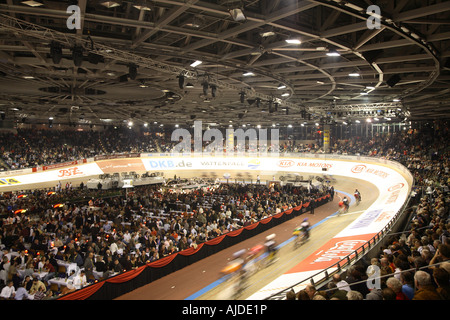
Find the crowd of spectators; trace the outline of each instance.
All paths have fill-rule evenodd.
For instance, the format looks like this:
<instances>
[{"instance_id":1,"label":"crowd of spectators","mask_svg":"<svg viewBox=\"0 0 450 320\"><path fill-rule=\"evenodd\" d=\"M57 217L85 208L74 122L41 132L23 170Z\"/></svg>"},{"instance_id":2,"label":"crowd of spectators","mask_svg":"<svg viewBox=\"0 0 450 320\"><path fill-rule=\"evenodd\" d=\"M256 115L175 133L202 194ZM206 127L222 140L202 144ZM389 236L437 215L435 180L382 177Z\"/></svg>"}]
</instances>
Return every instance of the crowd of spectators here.
<instances>
[{"instance_id":1,"label":"crowd of spectators","mask_svg":"<svg viewBox=\"0 0 450 320\"><path fill-rule=\"evenodd\" d=\"M450 193L448 188L450 181L449 165L448 128L444 127L437 130L408 131L387 137L386 142L376 138L370 144L356 142L357 148L367 155L376 155L401 162L408 168L415 178L415 186L410 204L405 213L406 217L412 217L405 231L390 235L378 254L369 261L363 259L351 266L343 274L335 274L325 288L317 288L311 284L299 292L289 291L286 299L313 300L450 300L450 220L449 213ZM356 141L341 141L337 144L348 146L350 151L354 146ZM367 285L375 283L373 279L380 279L379 286ZM346 149L342 147L341 152L345 153Z\"/></svg>"},{"instance_id":2,"label":"crowd of spectators","mask_svg":"<svg viewBox=\"0 0 450 320\"><path fill-rule=\"evenodd\" d=\"M223 184L206 192L199 190L189 193L171 193L154 186L142 187L130 197L105 190L91 190L68 187L54 192L39 190L3 194L0 199L2 213L0 243L2 248L0 269L5 285L5 295L14 290L23 292L22 285L25 279L26 294L48 292L48 284L38 284L33 292L27 277L21 278L14 272L18 267L36 270L40 265L48 267L58 259L74 262L83 269L86 262L92 263L107 276L116 272L131 269L177 251L187 248L296 205L320 194L308 194L306 190L294 188L288 192L280 187L269 189L264 185ZM358 137L332 141L331 153L382 157L400 162L408 168L415 178L415 188L417 203L408 209L414 217L409 231L394 237L378 257L367 263L362 260L347 270L345 279L336 278L323 293L308 285L307 290L289 294L288 298L306 296L311 299L319 295L326 299L339 297L343 299L382 299L399 298L418 299L424 295L418 294L422 289L438 293L434 297L448 299L449 247L450 228L448 211L450 174L449 167L448 128L411 130L364 138ZM109 129L97 134L78 132L70 135L62 131L58 133L28 129L15 134L3 134L5 143L1 148L1 155L11 168L29 167L117 152L146 152L165 151L160 148L171 144L155 143L159 136L130 133ZM368 290L365 281L373 268L379 266L382 275L381 290ZM288 152L322 152L316 145L296 146L291 144L282 146L282 150ZM30 266L22 259L20 263L11 258L11 251L25 254ZM398 279L402 285L403 295L398 292ZM92 198L96 200L98 210L93 210ZM13 214L25 208L26 214ZM63 207L48 206L63 202ZM347 290L340 290L345 281ZM95 280L90 272L88 280Z\"/></svg>"},{"instance_id":3,"label":"crowd of spectators","mask_svg":"<svg viewBox=\"0 0 450 320\"><path fill-rule=\"evenodd\" d=\"M17 129L17 132L5 131L7 132L0 132L0 139L2 142L0 149L0 157L3 163L0 163L0 170L11 170L29 168L84 159L100 155L123 153L157 152L158 148L155 140L157 133L140 132L124 128L107 127L106 129L100 131L86 130L82 131L70 130L46 129Z\"/></svg>"},{"instance_id":4,"label":"crowd of spectators","mask_svg":"<svg viewBox=\"0 0 450 320\"><path fill-rule=\"evenodd\" d=\"M119 272L127 271L181 250L196 246L201 243L296 206L303 201L307 201L326 195L327 189L309 189L302 187L290 187L289 191L279 185L245 184L224 183L189 191L182 191L157 185L135 187L132 193L107 190L92 190L68 187L55 190L37 190L22 192L4 193L0 199L2 214L0 240L1 252L0 277L5 283L4 299L12 292L16 292L28 278L16 269L29 269L31 274L41 267L51 274L40 280L44 285L49 298L54 295L48 280L58 275L58 260L74 263L82 270L86 270L86 279L91 282L97 280L93 271L102 272L103 279ZM25 292L33 296L37 291L28 288Z\"/></svg>"},{"instance_id":5,"label":"crowd of spectators","mask_svg":"<svg viewBox=\"0 0 450 320\"><path fill-rule=\"evenodd\" d=\"M426 195L421 198L418 204L413 205L410 209L414 214L410 227L406 232L392 235L388 239L387 244L381 248L379 254L368 261L364 258L351 266L342 274L335 274L330 282L321 290L310 284L304 289L297 292L291 291L287 293L287 299L300 300L450 300L450 223L448 205L448 196L438 191L435 195Z\"/></svg>"},{"instance_id":6,"label":"crowd of spectators","mask_svg":"<svg viewBox=\"0 0 450 320\"><path fill-rule=\"evenodd\" d=\"M20 169L82 159L100 155L122 153L142 153L157 152L170 153L178 142L171 141L171 133L166 130L133 130L126 127L113 127L109 126L102 130L86 130L82 131L50 129L17 129L17 133L9 132L0 133L0 139L4 142L0 148L0 157L5 165L2 170ZM426 175L431 167L438 166L448 171L449 164L448 159L444 154L447 144L448 130L444 123L429 127L423 127L419 129L411 129L387 133L378 133L362 136L352 136L347 139L338 139L332 135L329 153L348 155L375 156L402 162L410 168L415 167L421 170L417 176L426 179ZM309 143L305 144L294 139L288 140L284 135L279 138L279 153L324 153L323 143L319 140L315 143ZM248 150L248 145L237 145L235 151L243 151ZM203 140L203 149L208 148L208 142ZM268 141L268 151L272 151L269 136ZM226 150L226 139L224 139L224 150ZM422 161L426 155L426 162ZM436 155L440 154L439 160Z\"/></svg>"}]
</instances>

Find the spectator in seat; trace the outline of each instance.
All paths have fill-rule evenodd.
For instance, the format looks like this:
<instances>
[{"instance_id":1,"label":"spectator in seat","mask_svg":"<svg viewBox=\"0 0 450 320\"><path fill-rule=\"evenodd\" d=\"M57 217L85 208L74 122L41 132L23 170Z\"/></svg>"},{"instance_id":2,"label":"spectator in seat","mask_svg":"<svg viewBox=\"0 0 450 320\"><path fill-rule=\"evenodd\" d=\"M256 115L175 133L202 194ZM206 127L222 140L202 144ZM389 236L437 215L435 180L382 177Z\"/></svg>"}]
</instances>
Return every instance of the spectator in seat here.
<instances>
[{"instance_id":1,"label":"spectator in seat","mask_svg":"<svg viewBox=\"0 0 450 320\"><path fill-rule=\"evenodd\" d=\"M434 282L438 285L436 286L438 286L436 290L443 300L450 300L450 282L449 284L450 278L449 274L445 269L438 267L440 268L434 268L433 273Z\"/></svg>"},{"instance_id":2,"label":"spectator in seat","mask_svg":"<svg viewBox=\"0 0 450 320\"><path fill-rule=\"evenodd\" d=\"M407 296L402 292L402 284L400 280L394 277L391 277L387 279L386 284L388 288L390 288L395 292L396 296L396 300L409 300Z\"/></svg>"},{"instance_id":3,"label":"spectator in seat","mask_svg":"<svg viewBox=\"0 0 450 320\"><path fill-rule=\"evenodd\" d=\"M417 270L414 276L415 285L417 289L413 298L413 300L442 300L432 284L430 274L421 270Z\"/></svg>"}]
</instances>

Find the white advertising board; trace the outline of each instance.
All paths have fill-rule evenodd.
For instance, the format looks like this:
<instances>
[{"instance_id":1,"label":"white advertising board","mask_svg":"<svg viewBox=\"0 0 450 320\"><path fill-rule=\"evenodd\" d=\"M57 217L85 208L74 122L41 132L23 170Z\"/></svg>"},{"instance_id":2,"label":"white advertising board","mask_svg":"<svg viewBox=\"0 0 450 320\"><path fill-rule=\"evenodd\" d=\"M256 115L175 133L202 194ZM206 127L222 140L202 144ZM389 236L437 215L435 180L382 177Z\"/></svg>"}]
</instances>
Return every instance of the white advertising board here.
<instances>
[{"instance_id":1,"label":"white advertising board","mask_svg":"<svg viewBox=\"0 0 450 320\"><path fill-rule=\"evenodd\" d=\"M94 175L98 175L104 173L100 169L96 163L88 163L90 164L85 164L68 167L59 169L44 171L16 176L11 176L0 178L0 190L7 187L12 185L17 186L25 186L31 184L41 183L46 182L54 182L73 179L83 177L89 177Z\"/></svg>"}]
</instances>

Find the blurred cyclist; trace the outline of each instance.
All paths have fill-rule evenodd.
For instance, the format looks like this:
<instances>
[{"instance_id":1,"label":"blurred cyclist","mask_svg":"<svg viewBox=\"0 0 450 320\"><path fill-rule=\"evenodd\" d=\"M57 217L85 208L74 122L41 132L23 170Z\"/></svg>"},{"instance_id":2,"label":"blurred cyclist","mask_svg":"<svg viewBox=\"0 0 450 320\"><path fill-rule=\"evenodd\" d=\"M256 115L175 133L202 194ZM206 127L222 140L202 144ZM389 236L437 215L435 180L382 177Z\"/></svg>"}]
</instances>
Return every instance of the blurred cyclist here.
<instances>
[{"instance_id":1,"label":"blurred cyclist","mask_svg":"<svg viewBox=\"0 0 450 320\"><path fill-rule=\"evenodd\" d=\"M355 199L356 199L356 203L359 204L361 201L361 196L360 192L356 189L354 193Z\"/></svg>"}]
</instances>

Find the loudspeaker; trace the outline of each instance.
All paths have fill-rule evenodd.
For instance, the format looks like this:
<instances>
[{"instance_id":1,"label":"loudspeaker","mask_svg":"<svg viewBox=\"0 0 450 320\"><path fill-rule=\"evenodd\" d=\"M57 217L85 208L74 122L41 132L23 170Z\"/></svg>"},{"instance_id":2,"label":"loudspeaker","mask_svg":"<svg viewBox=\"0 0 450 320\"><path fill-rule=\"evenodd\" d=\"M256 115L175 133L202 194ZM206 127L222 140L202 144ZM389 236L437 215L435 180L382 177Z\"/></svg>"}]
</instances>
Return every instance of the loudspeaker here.
<instances>
[{"instance_id":1,"label":"loudspeaker","mask_svg":"<svg viewBox=\"0 0 450 320\"><path fill-rule=\"evenodd\" d=\"M370 51L362 53L362 55L370 64L374 63L377 58L383 53L383 50L373 50L375 51Z\"/></svg>"},{"instance_id":2,"label":"loudspeaker","mask_svg":"<svg viewBox=\"0 0 450 320\"><path fill-rule=\"evenodd\" d=\"M390 77L386 82L386 84L390 87L394 87L401 79L399 75L394 75Z\"/></svg>"}]
</instances>

